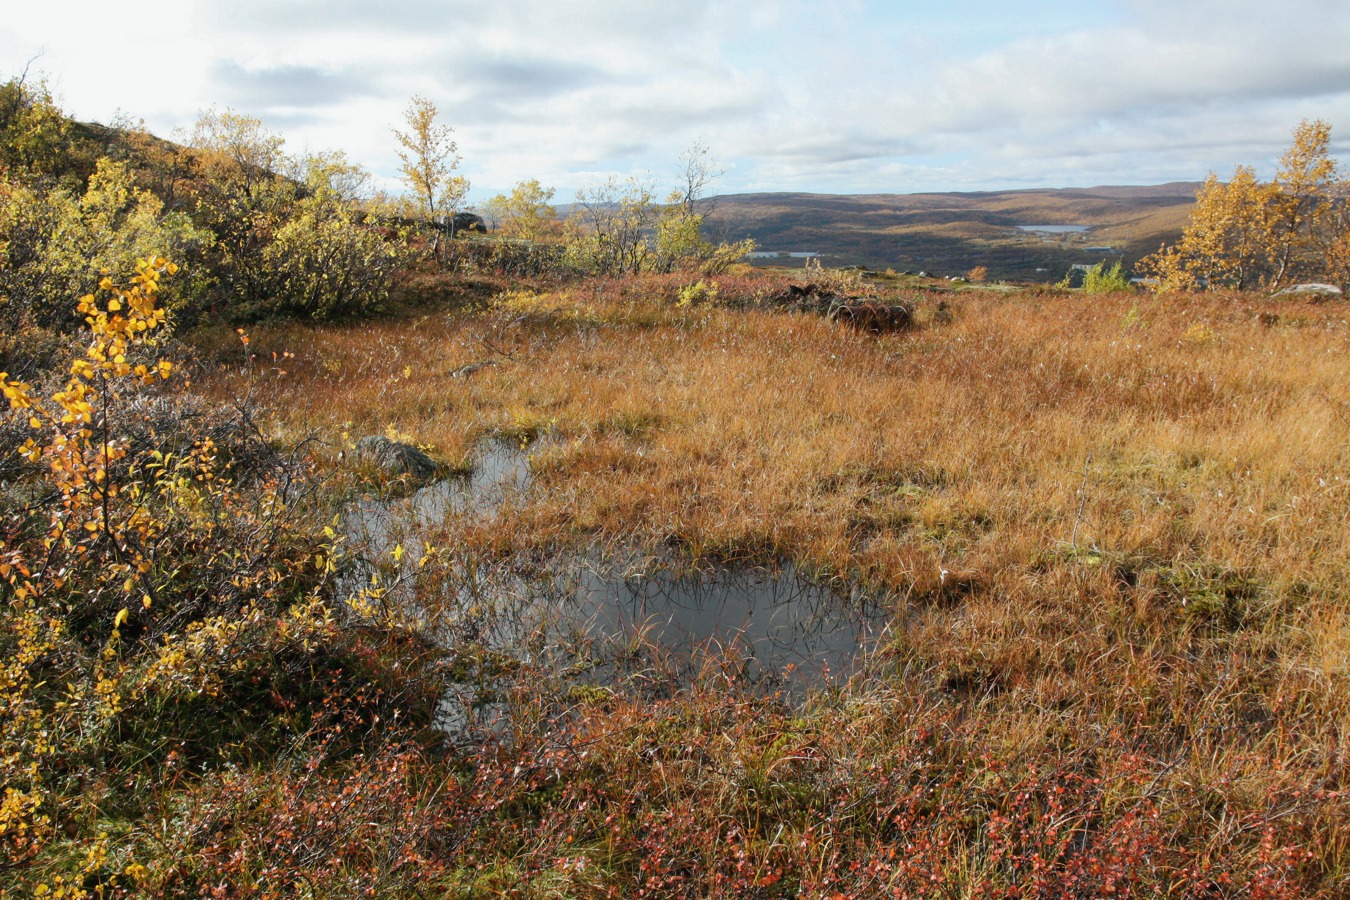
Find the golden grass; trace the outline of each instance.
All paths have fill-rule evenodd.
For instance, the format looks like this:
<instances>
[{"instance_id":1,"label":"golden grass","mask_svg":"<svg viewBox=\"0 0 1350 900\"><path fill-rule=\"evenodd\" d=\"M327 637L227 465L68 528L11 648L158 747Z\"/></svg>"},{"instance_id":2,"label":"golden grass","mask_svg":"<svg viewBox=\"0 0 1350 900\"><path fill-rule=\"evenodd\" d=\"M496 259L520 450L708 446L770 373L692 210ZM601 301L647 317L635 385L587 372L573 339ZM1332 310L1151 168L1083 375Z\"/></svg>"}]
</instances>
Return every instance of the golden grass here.
<instances>
[{"instance_id":1,"label":"golden grass","mask_svg":"<svg viewBox=\"0 0 1350 900\"><path fill-rule=\"evenodd\" d=\"M1250 305L1232 301L958 296L955 323L882 338L853 334L815 316L671 308L574 292L542 301L534 317L507 312L381 323L350 329L255 330L254 352L290 351L287 376L267 378L262 389L290 437L317 434L336 450L343 436L394 429L430 446L448 462L461 461L482 436L552 433L559 439L535 459L544 489L528 510L537 541L588 540L597 533L626 535L646 543L788 555L842 573L875 569L900 587L913 578L878 563L884 548L921 547L954 562L1024 563L1067 542L1167 561L1203 550L1207 563L1262 567L1267 580L1309 582L1320 571L1344 571L1347 546L1340 520L1347 492L1346 327L1339 307L1285 309L1286 324L1263 326ZM457 378L460 367L487 359L497 364ZM242 390L237 378L215 378L216 389Z\"/></svg>"},{"instance_id":2,"label":"golden grass","mask_svg":"<svg viewBox=\"0 0 1350 900\"><path fill-rule=\"evenodd\" d=\"M1276 304L1247 297L1054 296L968 292L950 296L954 321L938 325L929 299L920 302L918 330L880 337L855 334L814 315L677 306L627 285L587 285L485 311L341 328L257 328L252 345L263 360L289 351L288 374L264 380L270 406L287 436L320 435L333 455L346 439L392 427L461 462L484 435L554 436L534 453L535 486L526 501L446 536L463 549L492 553L611 544L673 548L693 559L791 559L818 577L862 584L892 599L893 635L850 704L827 712L830 752L864 759L907 737L885 718L906 709L959 708L962 733L1005 761L1062 752L1114 756L1103 768L1140 764L1149 775L1127 798L1154 797L1172 835L1203 859L1221 859L1242 836L1254 861L1262 829L1291 829L1312 883L1343 884L1350 875L1344 793L1350 738L1350 527L1350 313L1341 305ZM226 367L201 380L214 392L241 391L243 375ZM498 364L461 378L455 370L488 359Z\"/></svg>"}]
</instances>

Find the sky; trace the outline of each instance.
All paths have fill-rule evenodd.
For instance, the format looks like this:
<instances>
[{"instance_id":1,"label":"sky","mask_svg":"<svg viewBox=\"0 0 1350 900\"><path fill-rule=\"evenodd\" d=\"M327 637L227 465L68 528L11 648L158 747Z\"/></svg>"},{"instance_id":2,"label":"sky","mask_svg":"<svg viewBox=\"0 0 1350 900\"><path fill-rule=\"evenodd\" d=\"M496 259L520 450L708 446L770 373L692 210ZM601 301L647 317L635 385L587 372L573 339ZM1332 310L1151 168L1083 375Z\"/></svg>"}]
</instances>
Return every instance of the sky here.
<instances>
[{"instance_id":1,"label":"sky","mask_svg":"<svg viewBox=\"0 0 1350 900\"><path fill-rule=\"evenodd\" d=\"M724 172L714 192L904 193L1195 181L1246 163L1268 177L1301 119L1323 118L1333 125L1333 154L1350 161L1350 0L703 0L87 0L13 4L0 21L0 77L45 77L64 110L82 121L140 120L161 137L184 131L209 107L245 112L286 137L289 153L340 149L397 190L397 145L393 135L413 94L432 99L457 140L471 205L528 178L556 188L558 202L612 175L650 180L660 193L674 186L682 150L704 145Z\"/></svg>"}]
</instances>

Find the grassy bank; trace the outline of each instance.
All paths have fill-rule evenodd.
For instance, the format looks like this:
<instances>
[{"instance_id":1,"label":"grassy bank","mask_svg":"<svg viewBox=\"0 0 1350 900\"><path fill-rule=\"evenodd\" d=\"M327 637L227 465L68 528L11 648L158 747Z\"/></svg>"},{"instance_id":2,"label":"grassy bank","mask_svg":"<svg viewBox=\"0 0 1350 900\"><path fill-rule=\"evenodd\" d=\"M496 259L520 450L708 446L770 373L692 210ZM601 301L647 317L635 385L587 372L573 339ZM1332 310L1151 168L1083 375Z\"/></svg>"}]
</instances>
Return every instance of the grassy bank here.
<instances>
[{"instance_id":1,"label":"grassy bank","mask_svg":"<svg viewBox=\"0 0 1350 900\"><path fill-rule=\"evenodd\" d=\"M490 303L347 326L279 325L199 338L204 353L188 388L211 408L245 409L275 446L301 448L267 461L213 429L138 484L124 524L164 522L124 540L149 562L102 576L80 562L125 531L93 529L64 583L9 602L33 615L7 633L23 664L6 670L16 731L3 762L29 779L2 819L12 892L158 896L1340 897L1350 885L1347 711L1350 707L1348 319L1345 306L1234 297L907 290L916 326L877 336L774 305L783 285L747 274L691 291L677 278L598 280L500 295ZM823 582L860 588L886 605L890 628L861 675L803 704L756 689L732 660L713 660L679 687L633 672L599 684L585 670L504 655L481 638L481 613L435 606L466 567L507 569L599 547L705 564L789 562ZM492 516L448 515L433 535L439 549L405 574L383 559L384 588L355 597L343 566L364 551L326 528L352 491L373 487L350 463L358 436L393 431L459 468L489 436L530 451L533 485ZM443 688L473 679L490 686L497 722L467 739L431 727ZM42 531L14 500L9 545L41 547Z\"/></svg>"},{"instance_id":2,"label":"grassy bank","mask_svg":"<svg viewBox=\"0 0 1350 900\"><path fill-rule=\"evenodd\" d=\"M450 527L446 542L487 557L607 544L673 550L691 560L791 560L822 579L864 585L893 605L893 631L870 676L805 717L712 690L651 704L617 695L574 709L569 760L476 856L482 865L567 891L739 892L925 895L932 874L958 895L1097 895L1114 890L1194 896L1334 894L1346 885L1345 784L1350 538L1347 528L1346 309L1229 297L962 293L917 297L917 329L877 338L807 314L677 303L670 284L586 284L551 293L507 296L486 310L346 329L256 329L251 338L262 359L291 352L286 375L266 382L285 434L321 434L332 452L356 434L393 428L456 462L484 436L552 437L535 452L533 492L493 521ZM220 374L212 389L240 391L238 380Z\"/></svg>"}]
</instances>

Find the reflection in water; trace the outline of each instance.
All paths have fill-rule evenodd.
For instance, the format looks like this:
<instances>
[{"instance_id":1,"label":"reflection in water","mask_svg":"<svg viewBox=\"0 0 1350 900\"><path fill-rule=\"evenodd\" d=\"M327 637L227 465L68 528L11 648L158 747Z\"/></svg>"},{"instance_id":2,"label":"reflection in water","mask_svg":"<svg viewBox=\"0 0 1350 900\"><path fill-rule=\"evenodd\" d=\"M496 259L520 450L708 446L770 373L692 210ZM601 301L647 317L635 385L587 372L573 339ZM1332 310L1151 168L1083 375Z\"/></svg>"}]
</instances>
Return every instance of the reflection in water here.
<instances>
[{"instance_id":1,"label":"reflection in water","mask_svg":"<svg viewBox=\"0 0 1350 900\"><path fill-rule=\"evenodd\" d=\"M771 569L741 566L696 571L662 560L573 554L543 563L518 560L490 563L466 553L441 570L440 581L398 601L406 614L420 621L453 658L456 673L441 707L442 725L453 734L466 734L500 720L503 711L495 696L507 672L520 663L572 672L596 684L628 683L656 693L671 692L712 673L742 685L796 699L854 673L860 656L876 641L885 621L877 604L860 597L845 597L808 579L787 563ZM364 499L351 508L344 527L349 541L367 559L388 562L395 545L406 548L401 566L408 571L415 567L423 545L457 517L492 517L523 496L531 484L528 453L514 445L493 441L480 446L472 476L431 484L408 497L392 500ZM371 567L356 565L343 589L354 592L369 582Z\"/></svg>"},{"instance_id":2,"label":"reflection in water","mask_svg":"<svg viewBox=\"0 0 1350 900\"><path fill-rule=\"evenodd\" d=\"M517 445L497 440L481 442L474 457L474 468L470 474L434 482L405 497L395 499L361 498L346 516L345 529L349 539L364 546L369 556L384 555L409 532L421 532L442 524L452 515L469 514L495 516L504 505L517 499L528 489L531 482L528 453Z\"/></svg>"},{"instance_id":3,"label":"reflection in water","mask_svg":"<svg viewBox=\"0 0 1350 900\"><path fill-rule=\"evenodd\" d=\"M741 567L690 573L661 567L637 577L610 569L580 569L563 611L563 620L581 625L588 634L654 645L687 657L695 667L710 653L731 653L745 661L752 661L763 677L771 683L788 670L796 674L787 684L817 685L830 681L830 674L851 674L860 651L867 646L880 624L875 605L844 598L798 574L789 564L773 569Z\"/></svg>"},{"instance_id":4,"label":"reflection in water","mask_svg":"<svg viewBox=\"0 0 1350 900\"><path fill-rule=\"evenodd\" d=\"M445 582L435 606L443 613L435 638L453 653L473 652L472 662L449 687L440 709L441 725L450 734L469 736L476 730L492 732L504 719L499 696L517 662L593 685L622 688L655 698L667 697L692 684L714 687L728 685L762 695L777 695L794 704L804 701L810 691L841 683L859 670L863 656L879 639L886 623L881 606L863 597L844 597L805 578L788 564L774 569L735 567L693 573L648 559L640 576L632 574L635 566L567 556L542 568L520 567L509 562L482 567L467 562Z\"/></svg>"}]
</instances>

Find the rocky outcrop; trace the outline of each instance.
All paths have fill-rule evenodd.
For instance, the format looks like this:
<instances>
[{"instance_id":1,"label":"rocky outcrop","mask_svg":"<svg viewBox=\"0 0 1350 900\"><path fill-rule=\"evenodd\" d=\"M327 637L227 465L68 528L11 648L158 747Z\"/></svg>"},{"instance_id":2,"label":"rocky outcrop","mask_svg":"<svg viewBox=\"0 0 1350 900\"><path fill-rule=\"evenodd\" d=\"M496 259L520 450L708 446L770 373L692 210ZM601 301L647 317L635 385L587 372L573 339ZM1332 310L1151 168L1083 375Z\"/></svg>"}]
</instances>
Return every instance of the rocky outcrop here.
<instances>
[{"instance_id":1,"label":"rocky outcrop","mask_svg":"<svg viewBox=\"0 0 1350 900\"><path fill-rule=\"evenodd\" d=\"M451 234L457 234L463 232L472 232L484 234L488 232L485 220L481 217L475 214L467 212L461 212L451 216L446 225Z\"/></svg>"},{"instance_id":2,"label":"rocky outcrop","mask_svg":"<svg viewBox=\"0 0 1350 900\"><path fill-rule=\"evenodd\" d=\"M805 285L790 284L783 290L769 299L769 303L777 307L807 312L827 313L833 306L846 301L846 297L824 289L812 282Z\"/></svg>"},{"instance_id":3,"label":"rocky outcrop","mask_svg":"<svg viewBox=\"0 0 1350 900\"><path fill-rule=\"evenodd\" d=\"M373 466L392 477L408 477L421 481L429 480L435 477L440 470L440 465L424 453L411 445L391 440L383 436L374 435L361 438L356 445L357 459L364 464Z\"/></svg>"},{"instance_id":4,"label":"rocky outcrop","mask_svg":"<svg viewBox=\"0 0 1350 900\"><path fill-rule=\"evenodd\" d=\"M1314 297L1331 297L1338 298L1344 295L1341 289L1335 285L1320 283L1309 283L1287 287L1273 294L1272 297L1287 297L1291 296Z\"/></svg>"}]
</instances>

